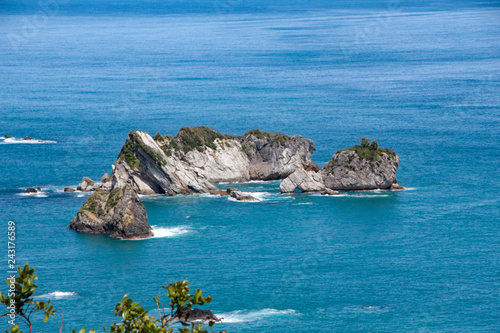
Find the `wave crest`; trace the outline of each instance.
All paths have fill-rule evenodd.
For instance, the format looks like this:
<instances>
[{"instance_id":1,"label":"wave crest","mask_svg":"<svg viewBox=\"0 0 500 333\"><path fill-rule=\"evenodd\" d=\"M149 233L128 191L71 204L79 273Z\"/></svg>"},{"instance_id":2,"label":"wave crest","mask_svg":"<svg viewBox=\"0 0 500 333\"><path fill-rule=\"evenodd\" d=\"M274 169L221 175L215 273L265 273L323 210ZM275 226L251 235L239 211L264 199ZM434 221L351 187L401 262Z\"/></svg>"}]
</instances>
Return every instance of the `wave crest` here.
<instances>
[{"instance_id":1,"label":"wave crest","mask_svg":"<svg viewBox=\"0 0 500 333\"><path fill-rule=\"evenodd\" d=\"M2 136L1 138L0 136L0 144L36 144L53 143L57 143L56 141L50 140L44 140L36 139L26 140L19 138L13 138L15 137L10 138L6 138Z\"/></svg>"},{"instance_id":2,"label":"wave crest","mask_svg":"<svg viewBox=\"0 0 500 333\"><path fill-rule=\"evenodd\" d=\"M292 309L281 310L273 309L269 309L268 308L261 310L238 310L226 313L215 314L218 318L222 318L222 323L233 323L248 322L252 321L261 320L270 317L283 317L295 315L300 315L296 311Z\"/></svg>"}]
</instances>

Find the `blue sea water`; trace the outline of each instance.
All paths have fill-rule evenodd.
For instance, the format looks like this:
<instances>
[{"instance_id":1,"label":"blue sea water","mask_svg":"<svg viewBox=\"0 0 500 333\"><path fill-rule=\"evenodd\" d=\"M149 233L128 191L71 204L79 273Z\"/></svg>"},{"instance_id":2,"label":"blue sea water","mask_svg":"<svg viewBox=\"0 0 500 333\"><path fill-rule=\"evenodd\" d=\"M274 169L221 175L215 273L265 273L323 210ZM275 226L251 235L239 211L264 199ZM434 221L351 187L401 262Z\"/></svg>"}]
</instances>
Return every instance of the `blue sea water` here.
<instances>
[{"instance_id":1,"label":"blue sea water","mask_svg":"<svg viewBox=\"0 0 500 333\"><path fill-rule=\"evenodd\" d=\"M17 261L37 267L41 299L52 298L58 312L54 318L35 327L34 332L58 332L64 310L64 330L108 326L115 320L111 311L125 293L153 310L153 299L166 283L185 279L214 297L209 308L226 320L215 328L238 332L500 332L500 216L499 212L500 11L496 2L433 3L387 2L343 2L317 6L309 2L267 4L220 1L215 8L178 1L172 8L153 2L135 13L130 1L118 8L95 7L74 1L42 20L28 1L0 3L0 136L29 137L46 141L29 144L0 138L0 222L3 226L4 270L7 278L7 221L14 220L17 226ZM224 133L241 134L252 128L300 135L313 139L317 149L312 159L322 166L336 150L354 145L363 135L395 150L400 155L399 183L410 190L401 192L374 191L327 197L311 194L279 195L279 182L258 182L234 185L263 199L258 203L242 203L215 196L143 197L156 238L128 242L101 235L78 234L66 227L88 195L61 191L66 186L76 186L84 175L97 179L110 170L130 129L175 134L181 126L208 125ZM25 188L41 186L42 194L23 195Z\"/></svg>"}]
</instances>

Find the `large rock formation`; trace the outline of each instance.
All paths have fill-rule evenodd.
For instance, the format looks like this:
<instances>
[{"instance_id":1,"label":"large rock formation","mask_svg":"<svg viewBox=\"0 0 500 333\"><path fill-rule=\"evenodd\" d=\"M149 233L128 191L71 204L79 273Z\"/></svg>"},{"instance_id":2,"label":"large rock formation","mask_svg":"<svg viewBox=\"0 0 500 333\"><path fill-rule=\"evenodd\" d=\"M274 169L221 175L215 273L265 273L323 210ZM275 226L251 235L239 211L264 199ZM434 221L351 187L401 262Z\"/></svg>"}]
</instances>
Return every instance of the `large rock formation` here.
<instances>
[{"instance_id":1,"label":"large rock formation","mask_svg":"<svg viewBox=\"0 0 500 333\"><path fill-rule=\"evenodd\" d=\"M143 131L131 131L116 162L113 174L113 187L129 183L139 194L151 194L156 193L170 195L201 193L220 193L213 184L223 182L245 182L251 180L262 180L283 179L299 168L308 164L315 148L312 141L298 136L290 136L277 133L267 133L256 130L251 131L240 137L224 135L207 127L184 128L174 137L157 133L153 138Z\"/></svg>"},{"instance_id":2,"label":"large rock formation","mask_svg":"<svg viewBox=\"0 0 500 333\"><path fill-rule=\"evenodd\" d=\"M88 233L92 233L109 234L113 237L128 239L146 238L154 235L148 223L146 211L140 199L130 185L125 185L122 187L116 187L110 192L98 189L90 196L82 207L78 212L76 217L71 221L69 227L79 232Z\"/></svg>"},{"instance_id":3,"label":"large rock formation","mask_svg":"<svg viewBox=\"0 0 500 333\"><path fill-rule=\"evenodd\" d=\"M291 193L298 189L304 192L322 192L330 194L335 192L330 191L370 190L379 189L399 190L405 189L397 184L396 172L399 164L399 158L395 152L389 149L383 149L378 147L378 143L374 141L370 144L368 139L362 138L362 146L356 145L352 148L337 151L333 156L331 160L325 164L321 170L313 169L298 169L281 183L280 190L283 193Z\"/></svg>"},{"instance_id":4,"label":"large rock formation","mask_svg":"<svg viewBox=\"0 0 500 333\"><path fill-rule=\"evenodd\" d=\"M365 142L365 147L356 145L352 148L337 151L329 162L324 165L322 171L323 179L326 187L333 190L362 190L385 189L390 189L392 185L397 183L396 172L399 165L399 158L395 152L389 149L385 149L379 148L375 140L370 146Z\"/></svg>"},{"instance_id":5,"label":"large rock formation","mask_svg":"<svg viewBox=\"0 0 500 333\"><path fill-rule=\"evenodd\" d=\"M95 191L79 211L76 218L71 221L70 227L79 232L94 233L109 233L112 237L131 238L141 238L153 236L144 207L137 194L160 194L171 195L205 193L228 195L227 191L222 191L212 184L222 182L245 182L251 180L283 179L299 168L307 165L315 148L311 140L296 136L267 133L256 130L248 132L243 136L224 135L207 127L184 128L174 137L157 133L154 138L142 131L131 131L115 163L112 176L105 174L99 184L84 176L78 189L82 191ZM259 200L236 190L232 195L235 199L245 201L259 201Z\"/></svg>"}]
</instances>

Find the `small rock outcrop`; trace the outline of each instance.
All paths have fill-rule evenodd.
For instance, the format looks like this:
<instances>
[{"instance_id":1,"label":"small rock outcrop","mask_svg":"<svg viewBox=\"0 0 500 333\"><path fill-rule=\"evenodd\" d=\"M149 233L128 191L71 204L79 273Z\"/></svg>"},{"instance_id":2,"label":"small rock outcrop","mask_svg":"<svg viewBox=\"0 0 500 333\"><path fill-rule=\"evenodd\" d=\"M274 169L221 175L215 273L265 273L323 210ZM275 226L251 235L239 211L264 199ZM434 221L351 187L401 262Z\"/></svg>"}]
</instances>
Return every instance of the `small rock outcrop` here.
<instances>
[{"instance_id":1,"label":"small rock outcrop","mask_svg":"<svg viewBox=\"0 0 500 333\"><path fill-rule=\"evenodd\" d=\"M4 138L7 139L13 138L13 137L9 135L5 135Z\"/></svg>"},{"instance_id":2,"label":"small rock outcrop","mask_svg":"<svg viewBox=\"0 0 500 333\"><path fill-rule=\"evenodd\" d=\"M76 217L71 221L69 227L79 232L88 233L109 234L113 237L119 238L130 239L145 238L153 236L153 232L147 221L147 214L143 204L135 192L129 184L122 187L117 187L109 192L98 189L90 196L82 207L78 212Z\"/></svg>"},{"instance_id":3,"label":"small rock outcrop","mask_svg":"<svg viewBox=\"0 0 500 333\"><path fill-rule=\"evenodd\" d=\"M322 169L323 179L326 187L332 190L340 190L344 191L357 190L390 189L392 185L397 183L396 172L399 165L399 158L395 152L389 149L383 149L378 147L378 143L374 141L370 144L368 139L362 138L362 146L356 145L352 148L337 151L333 156L331 160L324 165Z\"/></svg>"},{"instance_id":4,"label":"small rock outcrop","mask_svg":"<svg viewBox=\"0 0 500 333\"><path fill-rule=\"evenodd\" d=\"M228 188L227 191L227 192L230 196L231 197L239 201L255 202L259 202L260 200L254 197L243 192L232 188Z\"/></svg>"},{"instance_id":5,"label":"small rock outcrop","mask_svg":"<svg viewBox=\"0 0 500 333\"><path fill-rule=\"evenodd\" d=\"M65 187L64 190L64 192L75 192L75 189L74 189L70 187Z\"/></svg>"},{"instance_id":6,"label":"small rock outcrop","mask_svg":"<svg viewBox=\"0 0 500 333\"><path fill-rule=\"evenodd\" d=\"M23 140L27 141L30 140L35 140L32 138L27 136L27 138L26 136Z\"/></svg>"},{"instance_id":7,"label":"small rock outcrop","mask_svg":"<svg viewBox=\"0 0 500 333\"><path fill-rule=\"evenodd\" d=\"M204 310L196 308L184 308L180 314L176 312L176 316L181 320L187 322L191 322L200 321L209 322L211 321L216 322L220 322L221 320L217 317L209 310Z\"/></svg>"},{"instance_id":8,"label":"small rock outcrop","mask_svg":"<svg viewBox=\"0 0 500 333\"><path fill-rule=\"evenodd\" d=\"M39 192L34 188L29 188L24 192L28 194L36 193Z\"/></svg>"},{"instance_id":9,"label":"small rock outcrop","mask_svg":"<svg viewBox=\"0 0 500 333\"><path fill-rule=\"evenodd\" d=\"M404 190L406 189L402 186L396 183L397 184L392 184L390 188L390 190L396 190L394 191L400 190Z\"/></svg>"},{"instance_id":10,"label":"small rock outcrop","mask_svg":"<svg viewBox=\"0 0 500 333\"><path fill-rule=\"evenodd\" d=\"M101 178L101 182L104 183L106 183L111 182L112 178L111 177L108 173L105 173Z\"/></svg>"},{"instance_id":11,"label":"small rock outcrop","mask_svg":"<svg viewBox=\"0 0 500 333\"><path fill-rule=\"evenodd\" d=\"M96 188L96 184L91 178L87 177L83 177L82 180L82 182L77 186L77 190L84 192L90 192L95 190Z\"/></svg>"}]
</instances>

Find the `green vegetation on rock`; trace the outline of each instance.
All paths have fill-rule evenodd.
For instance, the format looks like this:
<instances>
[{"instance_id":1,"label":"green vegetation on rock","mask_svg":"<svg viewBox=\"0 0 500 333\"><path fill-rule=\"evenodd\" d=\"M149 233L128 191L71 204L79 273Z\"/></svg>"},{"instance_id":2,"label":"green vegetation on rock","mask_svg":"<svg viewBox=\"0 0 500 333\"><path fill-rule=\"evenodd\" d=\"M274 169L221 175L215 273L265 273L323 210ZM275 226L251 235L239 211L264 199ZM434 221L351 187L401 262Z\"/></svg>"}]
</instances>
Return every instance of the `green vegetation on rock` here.
<instances>
[{"instance_id":1,"label":"green vegetation on rock","mask_svg":"<svg viewBox=\"0 0 500 333\"><path fill-rule=\"evenodd\" d=\"M146 146L136 131L132 130L129 134L129 136L125 142L119 155L119 158L124 158L129 165L132 169L138 169L140 164L140 163L135 154L135 152L138 148Z\"/></svg>"},{"instance_id":2,"label":"green vegetation on rock","mask_svg":"<svg viewBox=\"0 0 500 333\"><path fill-rule=\"evenodd\" d=\"M199 127L193 127L195 128L185 127L181 128L179 134L176 135L175 139L179 140L185 153L187 153L192 150L196 149L201 152L204 152L204 147L208 147L216 151L217 147L214 140L218 139L221 140L226 139L230 139L233 137L229 135L224 135L217 131L205 126L201 126ZM170 146L174 149L178 148L176 142L176 147L172 147L172 143L176 141L171 141Z\"/></svg>"},{"instance_id":3,"label":"green vegetation on rock","mask_svg":"<svg viewBox=\"0 0 500 333\"><path fill-rule=\"evenodd\" d=\"M268 132L264 132L259 129L255 129L249 131L244 134L244 138L246 139L250 136L254 136L258 139L262 139L263 140L269 138L275 142L282 146L285 146L288 141L291 140L292 137L288 135L282 134L277 132L275 133Z\"/></svg>"},{"instance_id":4,"label":"green vegetation on rock","mask_svg":"<svg viewBox=\"0 0 500 333\"><path fill-rule=\"evenodd\" d=\"M118 203L123 196L122 189L118 187L115 187L110 193L108 198L106 202L106 208L109 209L114 208Z\"/></svg>"},{"instance_id":5,"label":"green vegetation on rock","mask_svg":"<svg viewBox=\"0 0 500 333\"><path fill-rule=\"evenodd\" d=\"M161 132L157 132L153 138L156 141L164 141L164 137L159 133Z\"/></svg>"},{"instance_id":6,"label":"green vegetation on rock","mask_svg":"<svg viewBox=\"0 0 500 333\"><path fill-rule=\"evenodd\" d=\"M377 142L375 139L370 145L370 140L363 137L361 140L361 146L356 144L353 148L349 148L336 151L339 153L343 151L352 151L356 152L359 157L370 161L374 161L378 160L383 153L387 154L391 158L397 155L393 150L389 149L384 149L379 147ZM350 157L349 162L353 161Z\"/></svg>"},{"instance_id":7,"label":"green vegetation on rock","mask_svg":"<svg viewBox=\"0 0 500 333\"><path fill-rule=\"evenodd\" d=\"M84 204L77 213L83 213L84 211L88 211L99 216L101 216L103 213L102 209L98 203L103 202L104 198L109 194L107 192L100 189L98 189L93 193L92 193Z\"/></svg>"}]
</instances>

